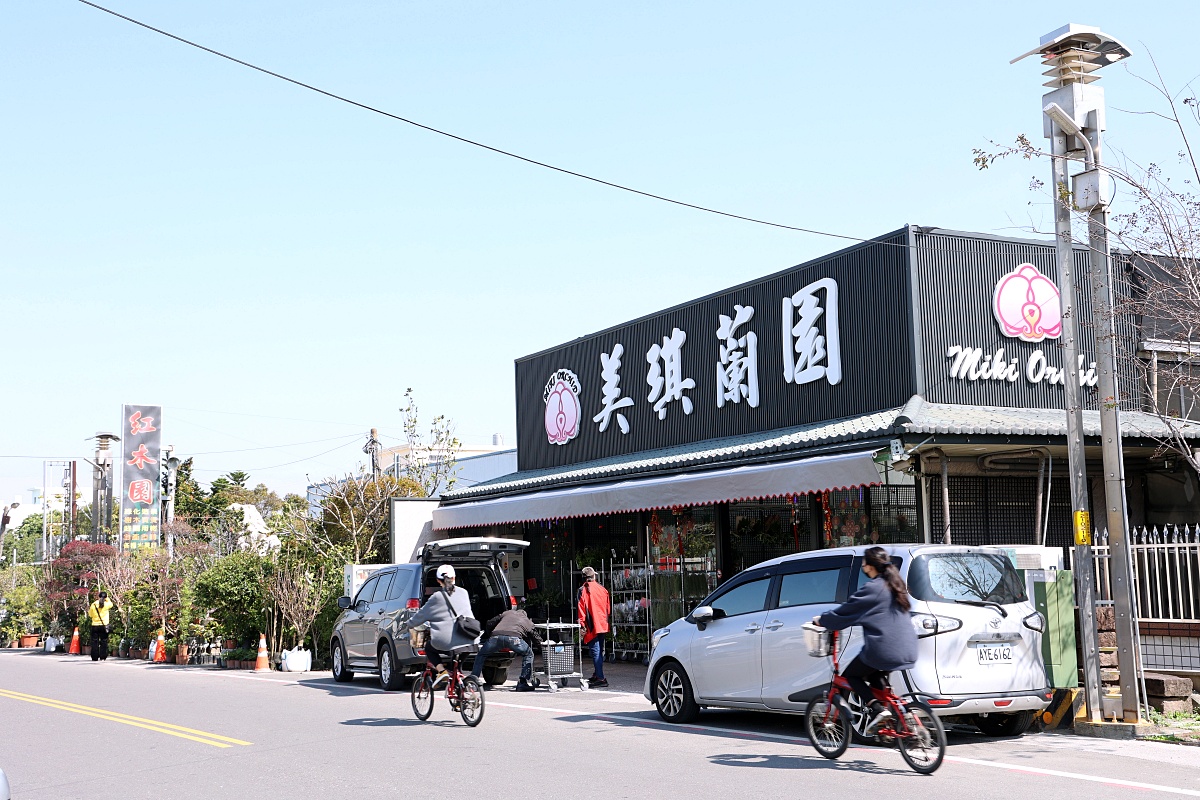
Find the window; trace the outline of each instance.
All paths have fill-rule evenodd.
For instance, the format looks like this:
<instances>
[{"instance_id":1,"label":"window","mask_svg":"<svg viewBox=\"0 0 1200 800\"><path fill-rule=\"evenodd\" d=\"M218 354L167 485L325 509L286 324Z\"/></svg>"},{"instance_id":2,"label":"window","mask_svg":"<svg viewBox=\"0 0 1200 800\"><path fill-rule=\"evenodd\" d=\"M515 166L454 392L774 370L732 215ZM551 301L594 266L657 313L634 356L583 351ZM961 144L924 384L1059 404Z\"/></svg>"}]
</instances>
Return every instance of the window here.
<instances>
[{"instance_id":1,"label":"window","mask_svg":"<svg viewBox=\"0 0 1200 800\"><path fill-rule=\"evenodd\" d=\"M401 599L403 593L408 586L411 579L411 570L397 570L391 586L386 595L386 600L391 601Z\"/></svg>"},{"instance_id":2,"label":"window","mask_svg":"<svg viewBox=\"0 0 1200 800\"><path fill-rule=\"evenodd\" d=\"M376 587L378 583L378 576L373 576L361 587L355 599L355 606L360 602L365 602L370 603Z\"/></svg>"},{"instance_id":3,"label":"window","mask_svg":"<svg viewBox=\"0 0 1200 800\"><path fill-rule=\"evenodd\" d=\"M388 594L395 574L393 571L380 576L373 596L371 600L372 603L380 603L384 601Z\"/></svg>"},{"instance_id":4,"label":"window","mask_svg":"<svg viewBox=\"0 0 1200 800\"><path fill-rule=\"evenodd\" d=\"M768 591L772 579L769 576L738 585L711 602L715 618L734 616L764 610Z\"/></svg>"},{"instance_id":5,"label":"window","mask_svg":"<svg viewBox=\"0 0 1200 800\"><path fill-rule=\"evenodd\" d=\"M843 570L837 568L783 575L778 603L778 608L824 603L832 603L838 601L838 589Z\"/></svg>"},{"instance_id":6,"label":"window","mask_svg":"<svg viewBox=\"0 0 1200 800\"><path fill-rule=\"evenodd\" d=\"M956 553L924 556L915 559L910 571L909 586L912 595L921 600L977 603L984 602L1004 605L1024 601L1026 597L1025 587L1007 557L999 554L977 553Z\"/></svg>"},{"instance_id":7,"label":"window","mask_svg":"<svg viewBox=\"0 0 1200 800\"><path fill-rule=\"evenodd\" d=\"M870 579L861 569L861 558L859 561L859 568L857 572L857 582L855 586L855 591L861 589ZM903 561L902 557L892 556L892 563L896 566L898 570L901 568Z\"/></svg>"}]
</instances>

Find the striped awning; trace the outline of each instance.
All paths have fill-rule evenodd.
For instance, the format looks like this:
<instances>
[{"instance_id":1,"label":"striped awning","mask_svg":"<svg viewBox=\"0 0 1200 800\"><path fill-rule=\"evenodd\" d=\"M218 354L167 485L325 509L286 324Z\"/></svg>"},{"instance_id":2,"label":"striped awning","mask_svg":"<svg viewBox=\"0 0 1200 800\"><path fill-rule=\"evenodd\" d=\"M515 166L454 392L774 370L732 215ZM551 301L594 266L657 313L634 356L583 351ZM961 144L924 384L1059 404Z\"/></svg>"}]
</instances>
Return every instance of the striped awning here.
<instances>
[{"instance_id":1,"label":"striped awning","mask_svg":"<svg viewBox=\"0 0 1200 800\"><path fill-rule=\"evenodd\" d=\"M630 479L607 484L587 485L493 498L441 507L433 511L433 528L437 530L573 518L665 508L783 497L814 492L880 484L881 476L871 450L744 466L709 471Z\"/></svg>"}]
</instances>

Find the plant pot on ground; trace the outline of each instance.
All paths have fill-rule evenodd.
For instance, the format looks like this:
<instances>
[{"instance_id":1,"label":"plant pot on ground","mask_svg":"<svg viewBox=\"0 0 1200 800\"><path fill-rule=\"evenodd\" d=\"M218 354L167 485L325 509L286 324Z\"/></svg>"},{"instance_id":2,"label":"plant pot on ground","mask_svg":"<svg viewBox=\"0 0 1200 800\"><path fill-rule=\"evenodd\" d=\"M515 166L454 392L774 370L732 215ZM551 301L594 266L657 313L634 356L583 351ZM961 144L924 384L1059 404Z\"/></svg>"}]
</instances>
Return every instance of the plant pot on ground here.
<instances>
[{"instance_id":1,"label":"plant pot on ground","mask_svg":"<svg viewBox=\"0 0 1200 800\"><path fill-rule=\"evenodd\" d=\"M19 647L24 648L30 648L37 647L40 638L40 634L27 634L25 635L21 635L19 641Z\"/></svg>"}]
</instances>

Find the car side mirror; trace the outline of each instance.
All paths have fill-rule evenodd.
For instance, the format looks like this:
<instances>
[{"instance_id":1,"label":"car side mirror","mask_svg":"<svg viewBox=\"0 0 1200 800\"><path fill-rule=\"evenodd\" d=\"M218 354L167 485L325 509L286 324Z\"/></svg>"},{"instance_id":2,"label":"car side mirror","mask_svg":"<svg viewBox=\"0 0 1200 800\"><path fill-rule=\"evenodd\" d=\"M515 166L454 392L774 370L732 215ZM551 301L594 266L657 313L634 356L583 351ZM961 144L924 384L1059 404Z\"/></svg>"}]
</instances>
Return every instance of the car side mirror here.
<instances>
[{"instance_id":1,"label":"car side mirror","mask_svg":"<svg viewBox=\"0 0 1200 800\"><path fill-rule=\"evenodd\" d=\"M338 598L337 603L339 609L344 610L351 608L351 598L347 596L343 596Z\"/></svg>"},{"instance_id":2,"label":"car side mirror","mask_svg":"<svg viewBox=\"0 0 1200 800\"><path fill-rule=\"evenodd\" d=\"M694 622L702 626L714 620L714 609L710 606L700 606L693 610L691 617Z\"/></svg>"}]
</instances>

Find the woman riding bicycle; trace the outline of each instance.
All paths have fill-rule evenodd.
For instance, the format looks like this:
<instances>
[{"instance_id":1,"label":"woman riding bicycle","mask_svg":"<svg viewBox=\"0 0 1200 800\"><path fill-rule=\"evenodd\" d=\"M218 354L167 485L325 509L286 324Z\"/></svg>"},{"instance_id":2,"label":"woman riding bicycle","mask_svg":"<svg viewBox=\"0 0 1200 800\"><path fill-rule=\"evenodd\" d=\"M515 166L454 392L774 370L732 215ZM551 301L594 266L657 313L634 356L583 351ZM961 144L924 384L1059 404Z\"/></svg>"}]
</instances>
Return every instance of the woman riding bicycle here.
<instances>
[{"instance_id":1,"label":"woman riding bicycle","mask_svg":"<svg viewBox=\"0 0 1200 800\"><path fill-rule=\"evenodd\" d=\"M468 593L455 587L455 569L450 565L445 564L438 567L436 575L441 589L431 595L424 604L407 622L407 628L411 629L427 623L431 631L425 649L428 662L442 669L442 657L456 647L472 644L473 640L459 631L456 621L459 616L474 618Z\"/></svg>"},{"instance_id":2,"label":"woman riding bicycle","mask_svg":"<svg viewBox=\"0 0 1200 800\"><path fill-rule=\"evenodd\" d=\"M857 624L864 630L865 644L860 654L843 669L842 673L863 703L871 705L873 717L878 717L883 708L874 700L870 687L882 688L884 679L893 671L909 669L915 666L918 650L917 636L910 617L910 601L907 587L884 547L871 547L864 552L862 570L870 580L841 606L814 619L815 623L827 629L840 630Z\"/></svg>"}]
</instances>

